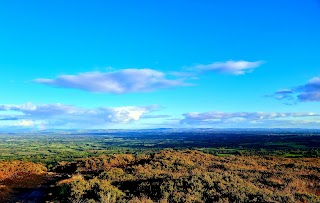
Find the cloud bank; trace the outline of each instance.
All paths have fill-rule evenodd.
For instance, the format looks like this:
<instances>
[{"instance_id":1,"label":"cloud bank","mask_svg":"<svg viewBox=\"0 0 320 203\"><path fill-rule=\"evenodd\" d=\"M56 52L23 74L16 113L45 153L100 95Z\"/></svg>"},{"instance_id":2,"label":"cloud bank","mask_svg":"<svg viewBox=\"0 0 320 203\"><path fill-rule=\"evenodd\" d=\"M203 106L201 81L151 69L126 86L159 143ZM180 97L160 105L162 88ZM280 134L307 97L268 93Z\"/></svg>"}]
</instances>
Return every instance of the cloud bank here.
<instances>
[{"instance_id":1,"label":"cloud bank","mask_svg":"<svg viewBox=\"0 0 320 203\"><path fill-rule=\"evenodd\" d=\"M25 104L6 104L0 105L0 127L4 128L8 127L36 129L92 129L129 128L134 128L158 126L173 127L252 127L312 127L319 126L320 122L320 114L311 112L294 112L282 113L277 112L273 113L257 112L216 112L212 111L199 113L200 112L191 112L180 115L172 116L174 115L156 114L162 109L159 105L141 106L105 107L89 108L84 108L71 105L59 104L39 104L27 103ZM143 125L143 121L149 124L147 126Z\"/></svg>"},{"instance_id":2,"label":"cloud bank","mask_svg":"<svg viewBox=\"0 0 320 203\"><path fill-rule=\"evenodd\" d=\"M307 83L297 87L291 88L293 89L286 89L277 91L271 95L268 95L276 99L280 100L284 100L291 101L291 103L296 103L297 101L302 102L315 102L320 101L320 77L317 77L310 79Z\"/></svg>"},{"instance_id":3,"label":"cloud bank","mask_svg":"<svg viewBox=\"0 0 320 203\"><path fill-rule=\"evenodd\" d=\"M110 124L127 124L139 120L142 116L158 109L159 105L143 106L134 106L112 107L86 108L77 107L72 105L56 104L42 104L38 105L29 103L19 105L9 104L0 105L1 118L0 121L12 121L10 125L15 126L25 127L41 125L42 128L45 125L51 128L72 127L84 128L102 126Z\"/></svg>"}]
</instances>

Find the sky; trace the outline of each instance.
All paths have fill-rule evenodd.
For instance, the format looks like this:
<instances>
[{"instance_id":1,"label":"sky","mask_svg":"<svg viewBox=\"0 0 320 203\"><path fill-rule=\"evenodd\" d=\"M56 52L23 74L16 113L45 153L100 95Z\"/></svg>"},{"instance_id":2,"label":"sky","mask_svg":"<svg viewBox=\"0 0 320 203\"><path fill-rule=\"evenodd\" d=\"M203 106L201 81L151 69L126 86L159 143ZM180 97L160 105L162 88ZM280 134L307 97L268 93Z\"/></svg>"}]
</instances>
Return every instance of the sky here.
<instances>
[{"instance_id":1,"label":"sky","mask_svg":"<svg viewBox=\"0 0 320 203\"><path fill-rule=\"evenodd\" d=\"M100 0L84 1L36 1L2 0L0 6L0 130L33 129L37 130L54 129L98 129L183 128L320 128L320 0L267 0L263 1L249 0L235 0L213 1L206 0L148 1L104 1Z\"/></svg>"}]
</instances>

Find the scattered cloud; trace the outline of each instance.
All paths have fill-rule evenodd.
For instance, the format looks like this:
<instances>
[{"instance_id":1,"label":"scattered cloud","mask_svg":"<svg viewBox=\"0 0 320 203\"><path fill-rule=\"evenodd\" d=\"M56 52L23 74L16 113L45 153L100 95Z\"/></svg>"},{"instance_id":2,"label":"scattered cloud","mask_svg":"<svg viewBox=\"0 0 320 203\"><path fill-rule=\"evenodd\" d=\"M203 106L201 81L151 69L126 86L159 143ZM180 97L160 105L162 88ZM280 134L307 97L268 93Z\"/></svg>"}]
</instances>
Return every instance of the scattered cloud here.
<instances>
[{"instance_id":1,"label":"scattered cloud","mask_svg":"<svg viewBox=\"0 0 320 203\"><path fill-rule=\"evenodd\" d=\"M135 106L113 107L87 108L76 107L72 105L56 104L42 104L38 105L30 103L18 105L7 104L0 105L0 112L6 112L11 115L1 115L5 118L14 118L15 122L11 125L15 126L19 126L23 127L41 125L45 124L52 128L58 127L59 128L65 126L73 126L82 128L102 126L108 124L125 124L140 120L142 116L151 112L156 111L159 107L158 105L144 106ZM17 115L12 115L15 111Z\"/></svg>"},{"instance_id":2,"label":"scattered cloud","mask_svg":"<svg viewBox=\"0 0 320 203\"><path fill-rule=\"evenodd\" d=\"M111 93L115 94L119 94L141 92L147 92L154 91L160 89L176 87L191 85L184 82L183 79L167 79L165 73L156 70L148 69L124 69L119 71L107 72L90 72L82 73L75 75L62 75L54 79L47 79L41 78L34 80L35 82L52 86L66 88L70 88L79 89L91 92Z\"/></svg>"},{"instance_id":3,"label":"scattered cloud","mask_svg":"<svg viewBox=\"0 0 320 203\"><path fill-rule=\"evenodd\" d=\"M309 80L306 84L290 89L279 90L271 95L267 95L276 99L290 101L285 104L290 104L295 103L298 101L303 102L320 101L320 77L316 77Z\"/></svg>"},{"instance_id":4,"label":"scattered cloud","mask_svg":"<svg viewBox=\"0 0 320 203\"><path fill-rule=\"evenodd\" d=\"M242 61L237 61L229 60L231 61L221 62L216 62L209 64L203 65L201 64L194 67L193 69L202 72L214 72L230 74L235 75L241 75L252 72L255 68L257 68L263 64L263 61L253 61L253 62L241 60Z\"/></svg>"},{"instance_id":5,"label":"scattered cloud","mask_svg":"<svg viewBox=\"0 0 320 203\"><path fill-rule=\"evenodd\" d=\"M279 100L286 99L292 99L292 93L294 93L293 90L287 89L282 89L284 90L279 90L274 93L275 98Z\"/></svg>"}]
</instances>

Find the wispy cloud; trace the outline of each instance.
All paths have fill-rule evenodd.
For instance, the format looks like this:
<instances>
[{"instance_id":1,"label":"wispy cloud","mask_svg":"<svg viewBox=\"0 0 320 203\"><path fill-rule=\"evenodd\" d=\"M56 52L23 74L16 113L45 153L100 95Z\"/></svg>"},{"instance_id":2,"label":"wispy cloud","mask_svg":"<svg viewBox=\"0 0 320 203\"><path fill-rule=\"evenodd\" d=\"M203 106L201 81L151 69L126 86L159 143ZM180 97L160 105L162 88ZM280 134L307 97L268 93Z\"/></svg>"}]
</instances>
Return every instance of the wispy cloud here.
<instances>
[{"instance_id":1,"label":"wispy cloud","mask_svg":"<svg viewBox=\"0 0 320 203\"><path fill-rule=\"evenodd\" d=\"M242 75L251 72L263 64L263 61L251 61L253 62L243 60L237 61L229 60L231 61L221 62L216 62L209 64L203 65L205 64L196 65L198 66L193 67L193 69L201 72L213 72L230 74L235 75Z\"/></svg>"},{"instance_id":2,"label":"wispy cloud","mask_svg":"<svg viewBox=\"0 0 320 203\"><path fill-rule=\"evenodd\" d=\"M183 81L183 79L175 78L177 79L167 79L165 73L156 70L148 69L124 69L119 71L109 72L90 72L82 73L74 75L63 75L59 76L55 79L47 79L41 78L34 80L35 82L52 86L66 88L70 88L79 89L92 92L112 93L117 94L154 91L160 89L176 87L185 86L190 85Z\"/></svg>"},{"instance_id":3,"label":"wispy cloud","mask_svg":"<svg viewBox=\"0 0 320 203\"><path fill-rule=\"evenodd\" d=\"M201 75L208 72L225 73L235 75L242 75L251 72L262 64L264 61L253 61L253 62L241 60L242 61L234 61L230 60L225 62L217 62L205 65L200 64L190 68L186 71L173 71L166 73L157 70L149 69L124 69L116 71L106 72L88 72L71 75L61 75L54 79L42 78L35 79L34 82L56 87L78 89L91 92L103 93L120 94L157 91L155 90L170 88L194 85L185 81L188 80L198 80Z\"/></svg>"},{"instance_id":4,"label":"wispy cloud","mask_svg":"<svg viewBox=\"0 0 320 203\"><path fill-rule=\"evenodd\" d=\"M284 100L288 101L292 103L296 103L297 101L304 102L309 102L314 101L312 102L320 101L320 77L317 77L310 79L306 84L290 89L281 90L277 91L271 95L267 95L279 100Z\"/></svg>"},{"instance_id":5,"label":"wispy cloud","mask_svg":"<svg viewBox=\"0 0 320 203\"><path fill-rule=\"evenodd\" d=\"M207 125L220 124L231 124L233 125L239 123L247 125L252 124L259 124L261 128L266 124L272 122L274 124L279 123L283 123L285 119L289 119L285 122L289 123L293 121L297 121L297 119L304 119L300 121L305 122L304 118L315 118L320 116L320 114L311 112L293 113L279 113L251 112L205 112L201 113L195 112L191 112L183 114L184 118L179 122L183 124L200 125L209 124Z\"/></svg>"},{"instance_id":6,"label":"wispy cloud","mask_svg":"<svg viewBox=\"0 0 320 203\"><path fill-rule=\"evenodd\" d=\"M289 89L281 89L283 90L279 90L274 93L274 97L279 100L286 99L292 99L292 94L294 93L293 90Z\"/></svg>"},{"instance_id":7,"label":"wispy cloud","mask_svg":"<svg viewBox=\"0 0 320 203\"><path fill-rule=\"evenodd\" d=\"M66 126L70 126L82 128L102 126L106 124L121 124L128 123L140 120L142 116L158 109L159 105L143 106L134 106L112 107L86 108L82 108L70 105L58 104L42 104L38 105L29 103L18 105L8 104L0 105L0 112L4 113L8 112L8 115L3 114L3 117L14 118L15 122L11 125L25 127L33 126L46 124L49 127L53 128L57 127L60 128ZM13 116L14 112L17 114Z\"/></svg>"}]
</instances>

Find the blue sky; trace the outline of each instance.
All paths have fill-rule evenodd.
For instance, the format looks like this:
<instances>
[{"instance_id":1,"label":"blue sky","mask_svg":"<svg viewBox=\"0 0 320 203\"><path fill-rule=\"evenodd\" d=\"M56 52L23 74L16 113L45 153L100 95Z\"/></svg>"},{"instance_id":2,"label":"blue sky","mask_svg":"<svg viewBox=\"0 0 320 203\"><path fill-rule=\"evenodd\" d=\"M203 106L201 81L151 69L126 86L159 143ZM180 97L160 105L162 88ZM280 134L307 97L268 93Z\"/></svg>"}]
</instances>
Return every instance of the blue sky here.
<instances>
[{"instance_id":1,"label":"blue sky","mask_svg":"<svg viewBox=\"0 0 320 203\"><path fill-rule=\"evenodd\" d=\"M214 128L247 127L285 127L320 128L320 62L319 57L320 37L320 1L314 0L253 1L255 0L197 1L38 1L33 0L25 1L6 0L0 2L0 71L0 128L14 129L91 128L147 128L170 127L210 127Z\"/></svg>"}]
</instances>

